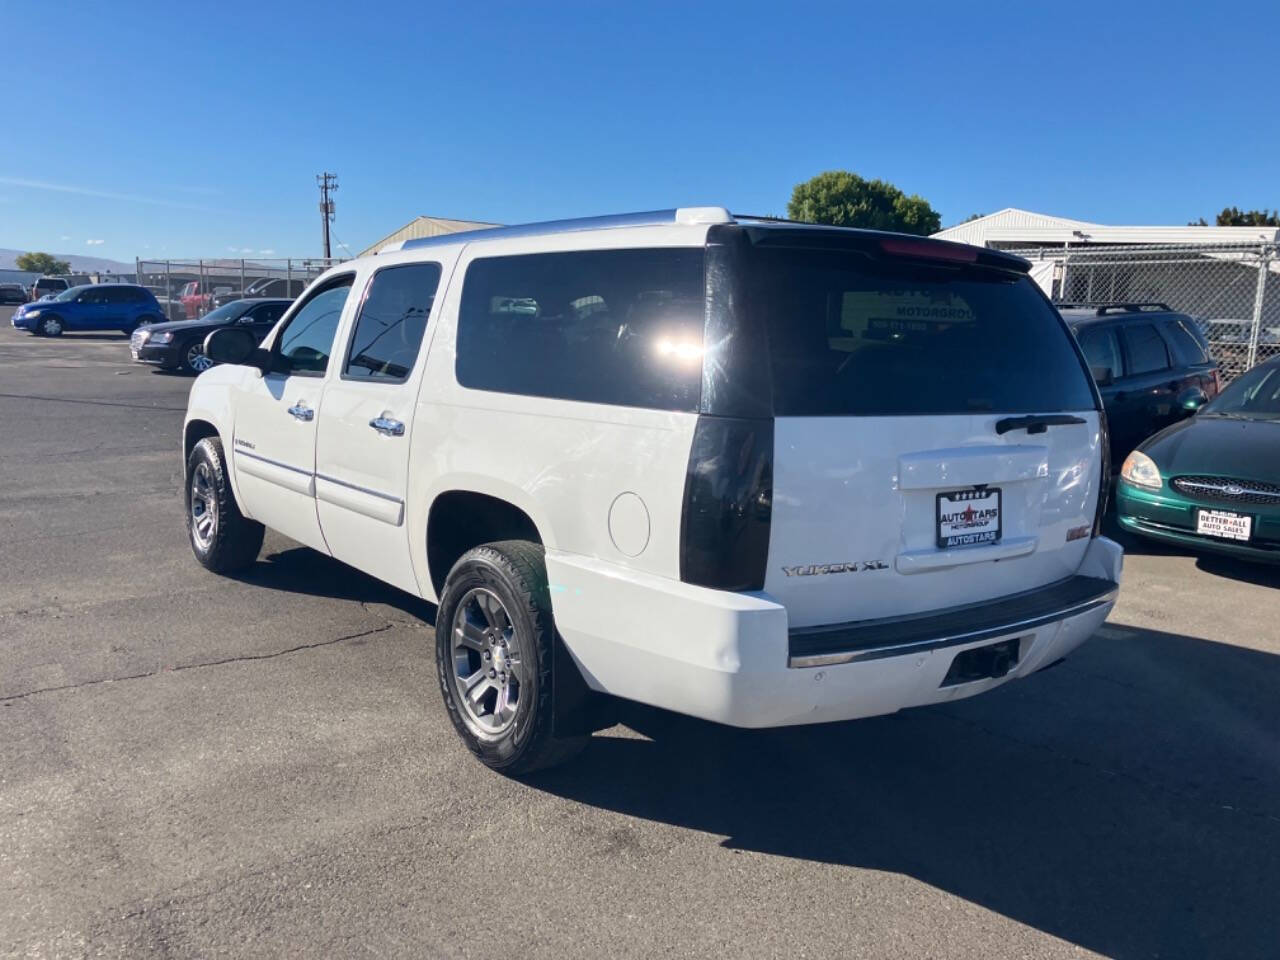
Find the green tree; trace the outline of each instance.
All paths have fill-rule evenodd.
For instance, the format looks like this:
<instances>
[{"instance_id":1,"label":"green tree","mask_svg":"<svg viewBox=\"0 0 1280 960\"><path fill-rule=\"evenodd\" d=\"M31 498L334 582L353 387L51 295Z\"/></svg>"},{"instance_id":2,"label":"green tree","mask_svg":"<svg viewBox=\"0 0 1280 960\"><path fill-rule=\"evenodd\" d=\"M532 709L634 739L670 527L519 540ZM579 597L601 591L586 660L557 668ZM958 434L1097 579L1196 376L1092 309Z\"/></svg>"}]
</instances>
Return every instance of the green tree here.
<instances>
[{"instance_id":1,"label":"green tree","mask_svg":"<svg viewBox=\"0 0 1280 960\"><path fill-rule=\"evenodd\" d=\"M814 223L895 231L927 236L941 228L940 215L921 196L904 194L898 187L881 180L866 180L851 171L826 171L795 186L787 210L790 219Z\"/></svg>"},{"instance_id":2,"label":"green tree","mask_svg":"<svg viewBox=\"0 0 1280 960\"><path fill-rule=\"evenodd\" d=\"M18 256L15 261L17 269L45 274L67 274L71 272L69 261L57 259L48 253L40 252L28 252Z\"/></svg>"},{"instance_id":3,"label":"green tree","mask_svg":"<svg viewBox=\"0 0 1280 960\"><path fill-rule=\"evenodd\" d=\"M1280 227L1280 211L1256 210L1243 211L1233 206L1224 209L1217 215L1216 222L1218 226L1245 226Z\"/></svg>"}]
</instances>

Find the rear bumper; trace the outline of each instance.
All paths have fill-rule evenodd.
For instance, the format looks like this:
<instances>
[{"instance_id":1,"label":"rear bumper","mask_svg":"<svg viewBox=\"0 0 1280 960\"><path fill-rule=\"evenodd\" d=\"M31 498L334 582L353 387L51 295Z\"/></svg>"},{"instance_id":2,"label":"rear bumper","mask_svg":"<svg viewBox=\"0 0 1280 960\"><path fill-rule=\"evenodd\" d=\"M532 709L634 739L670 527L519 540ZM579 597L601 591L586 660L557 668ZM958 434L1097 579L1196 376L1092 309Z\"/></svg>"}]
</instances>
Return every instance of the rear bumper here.
<instances>
[{"instance_id":1,"label":"rear bumper","mask_svg":"<svg viewBox=\"0 0 1280 960\"><path fill-rule=\"evenodd\" d=\"M580 556L548 554L547 564L556 622L567 647L592 689L738 727L766 727L847 720L975 695L1046 666L1074 650L1102 624L1116 601L1122 556L1119 546L1103 537L1093 540L1077 577L1035 592L972 608L921 618L903 618L891 643L871 642L871 632L856 633L865 625L844 624L839 629L859 642L855 648L827 652L843 659L804 667L793 656L794 638L813 631L788 632L786 609L765 595L715 591L629 571ZM1008 639L1020 640L1018 664L1006 676L943 686L953 659L963 651Z\"/></svg>"}]
</instances>

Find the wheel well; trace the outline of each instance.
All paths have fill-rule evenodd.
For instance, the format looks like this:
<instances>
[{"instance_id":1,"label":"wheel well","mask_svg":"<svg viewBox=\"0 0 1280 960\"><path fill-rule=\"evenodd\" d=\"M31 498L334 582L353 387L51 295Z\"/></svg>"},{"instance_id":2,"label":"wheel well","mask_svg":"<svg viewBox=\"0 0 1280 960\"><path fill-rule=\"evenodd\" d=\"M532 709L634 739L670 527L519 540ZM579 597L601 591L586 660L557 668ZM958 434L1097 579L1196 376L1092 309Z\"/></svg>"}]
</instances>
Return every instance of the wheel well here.
<instances>
[{"instance_id":1,"label":"wheel well","mask_svg":"<svg viewBox=\"0 0 1280 960\"><path fill-rule=\"evenodd\" d=\"M471 491L449 491L438 496L431 506L427 526L427 555L429 571L437 597L441 594L448 573L459 558L470 549L481 544L500 540L519 539L541 543L542 539L532 519L521 509L502 499Z\"/></svg>"},{"instance_id":2,"label":"wheel well","mask_svg":"<svg viewBox=\"0 0 1280 960\"><path fill-rule=\"evenodd\" d=\"M186 425L184 433L183 458L184 467L195 445L204 438L212 436L218 436L218 430L213 424L202 420L192 420Z\"/></svg>"}]
</instances>

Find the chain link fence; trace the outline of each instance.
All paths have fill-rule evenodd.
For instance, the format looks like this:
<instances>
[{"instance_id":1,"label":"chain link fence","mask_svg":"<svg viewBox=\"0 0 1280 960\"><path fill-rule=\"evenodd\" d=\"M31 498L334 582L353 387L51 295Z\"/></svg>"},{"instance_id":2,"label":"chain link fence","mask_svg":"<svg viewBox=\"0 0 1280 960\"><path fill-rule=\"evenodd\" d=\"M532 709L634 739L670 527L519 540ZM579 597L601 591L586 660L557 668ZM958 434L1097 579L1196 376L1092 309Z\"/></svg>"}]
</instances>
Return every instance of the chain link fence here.
<instances>
[{"instance_id":1,"label":"chain link fence","mask_svg":"<svg viewBox=\"0 0 1280 960\"><path fill-rule=\"evenodd\" d=\"M203 259L137 260L136 265L136 282L148 287L156 296L169 319L176 320L200 317L226 302L244 297L276 297L295 298L328 267L343 262L343 258L220 259Z\"/></svg>"},{"instance_id":2,"label":"chain link fence","mask_svg":"<svg viewBox=\"0 0 1280 960\"><path fill-rule=\"evenodd\" d=\"M1156 246L1113 248L1022 248L1010 250L1033 261L1032 273L1056 303L1099 305L1133 303L1162 303L1193 318L1208 341L1225 381L1280 352L1280 246L1272 242L1244 245Z\"/></svg>"}]
</instances>

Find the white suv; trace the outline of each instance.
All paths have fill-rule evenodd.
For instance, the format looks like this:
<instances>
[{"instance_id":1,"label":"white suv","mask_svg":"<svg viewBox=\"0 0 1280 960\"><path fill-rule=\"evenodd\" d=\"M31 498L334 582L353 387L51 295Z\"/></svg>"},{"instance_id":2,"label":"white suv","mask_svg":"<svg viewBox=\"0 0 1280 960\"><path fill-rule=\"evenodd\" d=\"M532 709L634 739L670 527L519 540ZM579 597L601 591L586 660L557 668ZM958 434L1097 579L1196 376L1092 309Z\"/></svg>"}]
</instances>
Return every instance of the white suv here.
<instances>
[{"instance_id":1,"label":"white suv","mask_svg":"<svg viewBox=\"0 0 1280 960\"><path fill-rule=\"evenodd\" d=\"M195 556L212 571L240 569L256 558L266 526L437 605L436 656L442 697L463 741L485 764L514 773L566 759L607 719L610 696L629 699L735 726L759 727L844 720L970 696L1055 663L1099 628L1117 597L1122 550L1098 533L1109 477L1101 402L1073 337L1015 257L994 251L899 235L734 218L718 207L502 228L406 242L326 271L261 343L234 327L210 334L205 351L220 363L194 382L184 429L187 517Z\"/></svg>"}]
</instances>

